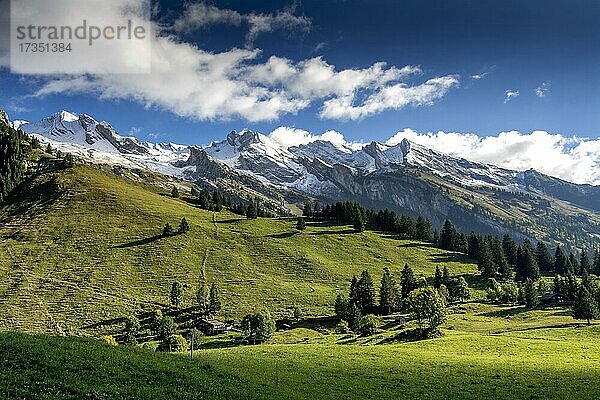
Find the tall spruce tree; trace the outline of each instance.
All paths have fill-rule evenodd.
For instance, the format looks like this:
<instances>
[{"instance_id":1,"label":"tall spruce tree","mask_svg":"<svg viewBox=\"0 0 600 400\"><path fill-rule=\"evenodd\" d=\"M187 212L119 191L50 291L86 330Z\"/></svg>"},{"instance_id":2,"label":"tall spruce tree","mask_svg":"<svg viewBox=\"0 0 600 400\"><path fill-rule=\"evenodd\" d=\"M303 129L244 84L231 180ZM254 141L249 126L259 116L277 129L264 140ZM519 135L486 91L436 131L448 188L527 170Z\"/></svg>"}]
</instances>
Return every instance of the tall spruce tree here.
<instances>
[{"instance_id":1,"label":"tall spruce tree","mask_svg":"<svg viewBox=\"0 0 600 400\"><path fill-rule=\"evenodd\" d=\"M579 275L581 274L579 260L578 262L577 258L573 252L570 252L569 257L568 266L569 264L569 272L573 274L574 275Z\"/></svg>"},{"instance_id":2,"label":"tall spruce tree","mask_svg":"<svg viewBox=\"0 0 600 400\"><path fill-rule=\"evenodd\" d=\"M250 202L246 210L246 218L249 220L257 219L258 215L257 209L253 201L250 201Z\"/></svg>"},{"instance_id":3,"label":"tall spruce tree","mask_svg":"<svg viewBox=\"0 0 600 400\"><path fill-rule=\"evenodd\" d=\"M367 270L364 270L361 274L357 287L358 306L362 313L365 313L372 310L376 304L375 291L374 284L372 278Z\"/></svg>"},{"instance_id":4,"label":"tall spruce tree","mask_svg":"<svg viewBox=\"0 0 600 400\"><path fill-rule=\"evenodd\" d=\"M498 271L497 265L495 264L487 241L483 241L479 247L479 256L478 267L481 273L484 278L496 278Z\"/></svg>"},{"instance_id":5,"label":"tall spruce tree","mask_svg":"<svg viewBox=\"0 0 600 400\"><path fill-rule=\"evenodd\" d=\"M492 255L493 261L496 266L498 276L503 280L508 280L512 279L512 269L505 256L503 248L501 242L495 237L492 243Z\"/></svg>"},{"instance_id":6,"label":"tall spruce tree","mask_svg":"<svg viewBox=\"0 0 600 400\"><path fill-rule=\"evenodd\" d=\"M516 279L522 281L527 279L536 280L540 277L539 269L533 248L530 241L527 239L525 239L522 245L518 247L517 258Z\"/></svg>"},{"instance_id":7,"label":"tall spruce tree","mask_svg":"<svg viewBox=\"0 0 600 400\"><path fill-rule=\"evenodd\" d=\"M434 285L433 283L434 288L439 289L443 283L442 281L443 277L442 272L439 266L436 266L435 274L434 279Z\"/></svg>"},{"instance_id":8,"label":"tall spruce tree","mask_svg":"<svg viewBox=\"0 0 600 400\"><path fill-rule=\"evenodd\" d=\"M381 280L380 295L380 306L381 310L384 314L388 314L397 310L400 295L399 295L397 286L395 281L391 275L389 268L385 267L383 271L383 275Z\"/></svg>"},{"instance_id":9,"label":"tall spruce tree","mask_svg":"<svg viewBox=\"0 0 600 400\"><path fill-rule=\"evenodd\" d=\"M417 288L417 282L415 277L413 271L410 266L406 263L401 273L401 295L403 299L406 299L409 293L413 290Z\"/></svg>"},{"instance_id":10,"label":"tall spruce tree","mask_svg":"<svg viewBox=\"0 0 600 400\"><path fill-rule=\"evenodd\" d=\"M561 248L562 247L558 246L556 248L554 259L554 273L560 275L564 276L567 274L568 266L568 260Z\"/></svg>"},{"instance_id":11,"label":"tall spruce tree","mask_svg":"<svg viewBox=\"0 0 600 400\"><path fill-rule=\"evenodd\" d=\"M517 254L518 246L509 234L504 234L502 241L502 245L505 256L509 264L514 268L516 268L517 260Z\"/></svg>"},{"instance_id":12,"label":"tall spruce tree","mask_svg":"<svg viewBox=\"0 0 600 400\"><path fill-rule=\"evenodd\" d=\"M349 300L350 304L352 304L357 305L359 301L358 292L358 280L356 276L352 276L349 292Z\"/></svg>"},{"instance_id":13,"label":"tall spruce tree","mask_svg":"<svg viewBox=\"0 0 600 400\"><path fill-rule=\"evenodd\" d=\"M221 303L220 298L219 291L214 281L211 285L209 295L209 299L208 310L210 315L215 315L220 311L221 307Z\"/></svg>"},{"instance_id":14,"label":"tall spruce tree","mask_svg":"<svg viewBox=\"0 0 600 400\"><path fill-rule=\"evenodd\" d=\"M586 249L582 249L580 257L580 267L581 273L582 275L587 274L589 275L592 271L592 265L588 256L587 251Z\"/></svg>"},{"instance_id":15,"label":"tall spruce tree","mask_svg":"<svg viewBox=\"0 0 600 400\"><path fill-rule=\"evenodd\" d=\"M536 256L538 264L540 271L549 273L553 272L554 261L552 256L549 251L547 246L543 241L538 241L536 248Z\"/></svg>"},{"instance_id":16,"label":"tall spruce tree","mask_svg":"<svg viewBox=\"0 0 600 400\"><path fill-rule=\"evenodd\" d=\"M446 219L440 234L440 248L447 250L456 250L458 239L458 233L456 229L450 220Z\"/></svg>"},{"instance_id":17,"label":"tall spruce tree","mask_svg":"<svg viewBox=\"0 0 600 400\"><path fill-rule=\"evenodd\" d=\"M593 265L592 269L594 274L598 276L600 276L600 248L595 251Z\"/></svg>"},{"instance_id":18,"label":"tall spruce tree","mask_svg":"<svg viewBox=\"0 0 600 400\"><path fill-rule=\"evenodd\" d=\"M416 239L427 242L433 242L433 230L431 224L429 220L421 216L417 218L415 229L416 229Z\"/></svg>"},{"instance_id":19,"label":"tall spruce tree","mask_svg":"<svg viewBox=\"0 0 600 400\"><path fill-rule=\"evenodd\" d=\"M591 320L599 318L599 310L598 305L596 301L592 295L584 285L581 285L578 290L577 295L575 301L573 305L573 317L577 319L581 319L586 320L588 324L591 324Z\"/></svg>"},{"instance_id":20,"label":"tall spruce tree","mask_svg":"<svg viewBox=\"0 0 600 400\"><path fill-rule=\"evenodd\" d=\"M182 302L183 298L183 285L179 282L175 281L177 282L173 282L171 287L170 294L170 302L175 308L179 308Z\"/></svg>"}]
</instances>

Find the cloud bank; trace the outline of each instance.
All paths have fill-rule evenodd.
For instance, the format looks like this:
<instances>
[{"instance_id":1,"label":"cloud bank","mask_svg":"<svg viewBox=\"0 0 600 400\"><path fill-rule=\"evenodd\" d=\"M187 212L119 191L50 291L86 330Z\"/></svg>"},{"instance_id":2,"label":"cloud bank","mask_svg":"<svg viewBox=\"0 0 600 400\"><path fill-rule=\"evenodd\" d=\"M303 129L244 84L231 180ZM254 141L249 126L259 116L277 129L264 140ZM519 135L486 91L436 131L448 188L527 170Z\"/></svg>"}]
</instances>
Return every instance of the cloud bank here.
<instances>
[{"instance_id":1,"label":"cloud bank","mask_svg":"<svg viewBox=\"0 0 600 400\"><path fill-rule=\"evenodd\" d=\"M404 138L429 148L452 156L518 171L533 169L545 174L563 179L574 183L600 185L600 139L589 139L549 133L545 131L536 131L526 134L515 131L503 132L495 136L481 137L475 134L438 131L437 133L419 133L409 128L405 128L388 139L385 144L391 146L398 145ZM346 140L341 132L329 131L319 135L313 134L305 130L292 127L279 127L270 133L270 137L286 147L297 146L311 143L317 140L329 141L338 147L355 150L359 150L366 144Z\"/></svg>"},{"instance_id":2,"label":"cloud bank","mask_svg":"<svg viewBox=\"0 0 600 400\"><path fill-rule=\"evenodd\" d=\"M241 14L232 10L224 10L201 2L187 6L185 15L171 26L163 27L155 23L151 40L151 74L100 74L60 75L47 80L32 94L37 97L55 94L78 94L95 95L102 99L135 101L149 108L154 107L171 112L179 116L199 120L229 120L237 118L252 122L275 120L286 114L294 114L313 106L318 116L323 119L356 120L389 110L397 110L409 106L427 106L444 97L451 88L459 85L459 77L454 75L432 77L418 81L422 71L418 66L397 67L378 62L366 67L339 69L320 57L298 60L275 56L265 59L260 49L236 48L218 53L206 51L173 35L173 29L192 29L217 23L237 24L248 23L250 39L274 29L308 26L308 22L294 15L291 8L272 14ZM133 51L120 55L122 63L132 63L143 55ZM52 18L59 26L62 17L61 10L56 10Z\"/></svg>"},{"instance_id":3,"label":"cloud bank","mask_svg":"<svg viewBox=\"0 0 600 400\"><path fill-rule=\"evenodd\" d=\"M399 132L389 139L386 144L395 145L405 138L430 148L456 157L460 157L473 161L491 164L510 169L521 171L531 169L572 182L600 185L600 139L591 139L572 137L540 131L525 134L515 131L503 132L495 136L481 137L474 134L465 133L443 132L421 134L407 128Z\"/></svg>"},{"instance_id":4,"label":"cloud bank","mask_svg":"<svg viewBox=\"0 0 600 400\"><path fill-rule=\"evenodd\" d=\"M319 140L331 142L333 144L337 147L354 150L360 150L365 144L346 141L342 133L332 130L327 131L319 135L315 135L305 130L292 127L286 127L282 126L271 132L268 136L286 148L308 144Z\"/></svg>"}]
</instances>

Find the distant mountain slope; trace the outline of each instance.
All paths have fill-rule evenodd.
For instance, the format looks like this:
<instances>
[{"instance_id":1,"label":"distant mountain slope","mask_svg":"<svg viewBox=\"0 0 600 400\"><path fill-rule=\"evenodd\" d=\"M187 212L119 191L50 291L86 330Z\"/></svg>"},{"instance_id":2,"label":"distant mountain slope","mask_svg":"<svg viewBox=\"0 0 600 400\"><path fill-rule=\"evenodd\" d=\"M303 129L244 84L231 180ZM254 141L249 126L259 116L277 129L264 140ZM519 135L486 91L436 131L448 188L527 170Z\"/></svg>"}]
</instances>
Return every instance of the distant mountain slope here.
<instances>
[{"instance_id":1,"label":"distant mountain slope","mask_svg":"<svg viewBox=\"0 0 600 400\"><path fill-rule=\"evenodd\" d=\"M577 243L581 246L590 246L600 240L600 187L570 183L532 171L515 171L452 157L406 140L394 146L373 142L357 150L347 146L320 140L288 149L269 137L250 130L230 133L225 140L215 142L205 147L190 147L172 144L154 144L119 135L107 122L99 122L84 114L77 116L64 111L34 123L19 122L19 128L59 148L98 162L123 164L128 167L147 168L165 174L179 177L209 188L216 187L230 194L261 197L273 211L285 214L295 209L294 204L315 200L326 202L353 200L374 208L389 208L415 216L423 215L431 219L436 227L440 227L445 218L450 218L465 232L475 230L497 234L510 233L558 243Z\"/></svg>"}]
</instances>

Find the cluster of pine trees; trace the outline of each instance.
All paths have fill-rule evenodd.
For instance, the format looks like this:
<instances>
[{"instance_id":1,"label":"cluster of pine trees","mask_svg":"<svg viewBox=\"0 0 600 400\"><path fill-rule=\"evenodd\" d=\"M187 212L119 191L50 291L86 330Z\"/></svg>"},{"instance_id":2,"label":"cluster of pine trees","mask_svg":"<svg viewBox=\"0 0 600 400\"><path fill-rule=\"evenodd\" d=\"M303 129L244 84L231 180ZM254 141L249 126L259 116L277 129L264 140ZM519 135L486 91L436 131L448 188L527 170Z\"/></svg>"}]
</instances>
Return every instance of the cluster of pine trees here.
<instances>
[{"instance_id":1,"label":"cluster of pine trees","mask_svg":"<svg viewBox=\"0 0 600 400\"><path fill-rule=\"evenodd\" d=\"M239 215L244 216L248 219L252 219L268 217L275 217L275 215L267 211L260 202L249 197L245 203L243 201L236 203L232 201L231 197L225 195L216 189L211 192L205 188L199 191L195 188L192 188L192 196L196 197L200 208L211 211L219 212L225 209Z\"/></svg>"},{"instance_id":2,"label":"cluster of pine trees","mask_svg":"<svg viewBox=\"0 0 600 400\"><path fill-rule=\"evenodd\" d=\"M379 230L398 234L401 238L420 240L433 243L437 242L437 232L433 229L430 220L420 216L415 220L407 215L399 215L394 212L387 209L377 211L370 209L366 209L357 202L350 202L346 201L327 205L322 209L317 202L313 205L306 203L303 212L304 217L315 220L332 221L341 224L353 225L355 230L360 232L366 229Z\"/></svg>"},{"instance_id":3,"label":"cluster of pine trees","mask_svg":"<svg viewBox=\"0 0 600 400\"><path fill-rule=\"evenodd\" d=\"M427 280L423 277L417 278L409 265L406 263L400 274L400 282L396 281L388 268L384 268L380 284L379 297L378 302L372 277L367 270L363 271L359 277L353 276L351 280L349 291L347 295L338 294L335 301L335 311L338 316L349 323L351 328L359 321L362 316L372 313L387 315L410 307L407 300L411 292L417 289L427 287ZM437 266L433 284L434 288L441 294L445 302L460 301L467 300L470 296L468 284L462 276L456 277L451 277L446 267L442 270Z\"/></svg>"},{"instance_id":4,"label":"cluster of pine trees","mask_svg":"<svg viewBox=\"0 0 600 400\"><path fill-rule=\"evenodd\" d=\"M558 245L553 256L546 244L540 241L534 247L531 241L526 238L520 245L508 234L501 238L491 235L483 235L473 232L469 235L459 232L448 218L439 232L433 228L429 220L421 216L415 220L405 215L398 215L394 212L386 209L377 211L366 209L356 202L338 202L321 208L318 203L305 205L303 214L305 218L316 220L332 221L341 224L352 224L357 232L366 229L380 230L395 233L404 238L430 242L442 249L464 253L477 261L483 277L502 280L535 281L543 274L572 275L580 276L586 273L593 273L600 276L600 249L596 250L592 258L587 250L582 250L578 257L571 251L567 256Z\"/></svg>"},{"instance_id":5,"label":"cluster of pine trees","mask_svg":"<svg viewBox=\"0 0 600 400\"><path fill-rule=\"evenodd\" d=\"M26 160L30 150L35 146L39 146L39 142L32 143L32 139L19 130L19 132L6 124L0 122L0 203L2 203L8 194L24 180L26 169Z\"/></svg>"}]
</instances>

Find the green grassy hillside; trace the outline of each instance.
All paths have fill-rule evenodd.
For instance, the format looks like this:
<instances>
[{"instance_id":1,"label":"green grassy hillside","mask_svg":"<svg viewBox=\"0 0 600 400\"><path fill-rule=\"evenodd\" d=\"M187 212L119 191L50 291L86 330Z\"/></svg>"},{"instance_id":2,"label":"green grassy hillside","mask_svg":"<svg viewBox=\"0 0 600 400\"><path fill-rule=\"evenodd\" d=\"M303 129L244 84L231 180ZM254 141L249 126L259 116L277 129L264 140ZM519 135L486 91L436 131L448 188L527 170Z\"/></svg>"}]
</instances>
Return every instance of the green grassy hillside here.
<instances>
[{"instance_id":1,"label":"green grassy hillside","mask_svg":"<svg viewBox=\"0 0 600 400\"><path fill-rule=\"evenodd\" d=\"M425 341L407 342L394 339L395 333L390 330L365 339L349 335L323 335L308 329L279 332L271 339L272 343L296 340L295 344L273 344L202 350L196 351L192 362L186 354L156 353L130 347L113 348L98 342L82 339L0 334L0 398L76 399L187 399L192 398L253 399L415 399L536 399L597 398L600 394L600 345L597 340L600 330L598 326L579 326L560 310L525 311L523 307L497 307L474 305L467 310L456 309L444 329L444 337Z\"/></svg>"},{"instance_id":2,"label":"green grassy hillside","mask_svg":"<svg viewBox=\"0 0 600 400\"><path fill-rule=\"evenodd\" d=\"M264 219L249 221L227 212L215 213L202 210L183 199L174 199L154 187L138 184L90 167L78 166L72 169L40 175L21 187L0 213L0 329L32 332L66 332L86 334L85 325L167 305L170 284L176 280L186 284L185 303L191 305L204 267L208 281L218 283L224 305L220 318L239 317L258 305L267 305L276 315L293 305L299 305L307 315L318 315L331 311L335 290L346 290L350 276L369 268L377 283L385 266L397 274L405 263L409 263L417 273L430 277L436 265L447 265L451 274L465 274L475 280L476 267L459 255L432 248L425 244L398 240L387 235L373 232L353 233L350 228L310 224L302 234L294 229L295 221ZM165 238L159 237L166 222L176 226L183 216L190 222L191 229L187 234Z\"/></svg>"}]
</instances>

